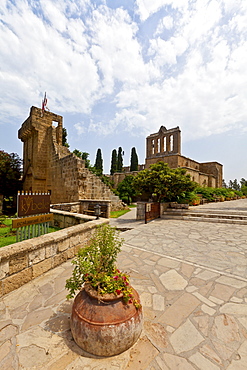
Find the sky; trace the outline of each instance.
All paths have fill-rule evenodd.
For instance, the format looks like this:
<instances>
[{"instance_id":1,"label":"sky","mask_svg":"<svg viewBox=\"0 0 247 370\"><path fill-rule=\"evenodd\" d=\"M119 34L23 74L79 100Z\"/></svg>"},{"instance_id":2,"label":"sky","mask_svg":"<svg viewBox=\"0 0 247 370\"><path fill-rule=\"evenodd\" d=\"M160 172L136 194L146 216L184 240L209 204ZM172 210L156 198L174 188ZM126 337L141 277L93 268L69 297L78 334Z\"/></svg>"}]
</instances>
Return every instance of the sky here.
<instances>
[{"instance_id":1,"label":"sky","mask_svg":"<svg viewBox=\"0 0 247 370\"><path fill-rule=\"evenodd\" d=\"M226 181L247 178L246 146L247 134L247 1L241 0L47 0L0 0L0 149L9 153L14 151L22 158L23 144L18 138L18 130L29 115L31 106L41 107L42 100L46 91L50 111L63 116L63 124L68 134L67 138L71 152L75 149L88 153L92 166L95 160L97 149L101 148L105 173L109 173L112 150L121 146L124 152L124 165L129 166L131 147L136 147L140 165L146 162L146 136L159 131L160 125L169 129L179 126L182 134L182 155L200 162L216 161L223 164L223 176Z\"/></svg>"}]
</instances>

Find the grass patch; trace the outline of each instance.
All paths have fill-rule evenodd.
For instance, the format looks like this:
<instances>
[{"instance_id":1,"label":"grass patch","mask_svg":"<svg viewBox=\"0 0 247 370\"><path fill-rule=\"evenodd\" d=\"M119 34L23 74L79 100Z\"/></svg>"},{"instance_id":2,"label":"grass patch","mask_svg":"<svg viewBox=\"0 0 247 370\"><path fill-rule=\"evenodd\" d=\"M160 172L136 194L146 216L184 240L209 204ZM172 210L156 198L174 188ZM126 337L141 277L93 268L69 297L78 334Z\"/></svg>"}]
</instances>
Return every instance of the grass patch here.
<instances>
[{"instance_id":1,"label":"grass patch","mask_svg":"<svg viewBox=\"0 0 247 370\"><path fill-rule=\"evenodd\" d=\"M10 218L1 217L0 220L0 248L8 245L16 243L16 229L14 228L12 228L12 219ZM49 233L52 232L59 230L59 228L49 227Z\"/></svg>"},{"instance_id":2,"label":"grass patch","mask_svg":"<svg viewBox=\"0 0 247 370\"><path fill-rule=\"evenodd\" d=\"M130 211L130 209L124 209L126 210L112 211L110 214L110 218L117 218L121 216Z\"/></svg>"}]
</instances>

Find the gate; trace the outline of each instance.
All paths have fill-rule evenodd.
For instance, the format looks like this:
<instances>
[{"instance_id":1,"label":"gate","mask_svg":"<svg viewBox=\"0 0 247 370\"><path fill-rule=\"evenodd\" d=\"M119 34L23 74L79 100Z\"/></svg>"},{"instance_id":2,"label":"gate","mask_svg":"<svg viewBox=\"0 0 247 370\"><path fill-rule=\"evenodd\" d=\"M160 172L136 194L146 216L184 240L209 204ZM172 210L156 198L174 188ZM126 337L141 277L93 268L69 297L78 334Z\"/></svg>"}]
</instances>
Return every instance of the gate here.
<instances>
[{"instance_id":1,"label":"gate","mask_svg":"<svg viewBox=\"0 0 247 370\"><path fill-rule=\"evenodd\" d=\"M147 222L157 218L160 218L160 203L156 202L158 203L146 203L145 206L145 223L147 223Z\"/></svg>"}]
</instances>

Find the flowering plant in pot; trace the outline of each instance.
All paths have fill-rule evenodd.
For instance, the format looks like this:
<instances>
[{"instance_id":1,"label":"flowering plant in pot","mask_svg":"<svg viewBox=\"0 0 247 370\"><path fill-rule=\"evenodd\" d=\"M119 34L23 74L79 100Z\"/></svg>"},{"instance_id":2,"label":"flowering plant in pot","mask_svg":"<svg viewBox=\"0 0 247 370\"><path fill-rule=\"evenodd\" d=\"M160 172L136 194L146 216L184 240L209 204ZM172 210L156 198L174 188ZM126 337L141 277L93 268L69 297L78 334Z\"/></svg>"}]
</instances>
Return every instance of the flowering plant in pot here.
<instances>
[{"instance_id":1,"label":"flowering plant in pot","mask_svg":"<svg viewBox=\"0 0 247 370\"><path fill-rule=\"evenodd\" d=\"M88 352L98 355L104 356L108 356L120 353L131 346L137 339L140 335L142 324L142 311L139 296L135 289L130 285L129 276L118 269L116 265L117 256L121 249L123 242L115 228L106 225L98 227L88 246L80 250L73 261L74 267L71 278L66 281L66 287L69 291L67 298L71 298L75 296L77 291L80 290L76 297L72 308L71 325L72 334L77 344ZM127 335L126 343L122 340L123 332Z\"/></svg>"},{"instance_id":2,"label":"flowering plant in pot","mask_svg":"<svg viewBox=\"0 0 247 370\"><path fill-rule=\"evenodd\" d=\"M79 250L78 254L72 262L75 266L71 277L66 282L66 287L69 291L67 298L73 298L75 295L77 290L82 288L83 286L92 293L97 295L99 300L105 296L111 294L117 297L122 297L124 303L133 303L136 308L140 308L140 304L133 298L133 293L129 281L129 276L125 273L121 272L116 266L116 262L117 256L121 249L123 242L115 228L104 225L105 226L100 226L95 234L92 238L89 246Z\"/></svg>"}]
</instances>

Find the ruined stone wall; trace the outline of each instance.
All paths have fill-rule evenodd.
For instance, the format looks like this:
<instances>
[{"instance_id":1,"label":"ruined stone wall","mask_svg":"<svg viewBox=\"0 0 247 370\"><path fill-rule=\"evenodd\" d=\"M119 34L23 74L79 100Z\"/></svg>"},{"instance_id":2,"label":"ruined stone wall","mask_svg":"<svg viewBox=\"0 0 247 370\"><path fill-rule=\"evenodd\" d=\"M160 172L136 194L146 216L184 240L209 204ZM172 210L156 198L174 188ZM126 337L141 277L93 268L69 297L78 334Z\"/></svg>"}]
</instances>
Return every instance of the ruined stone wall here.
<instances>
[{"instance_id":1,"label":"ruined stone wall","mask_svg":"<svg viewBox=\"0 0 247 370\"><path fill-rule=\"evenodd\" d=\"M181 153L181 132L179 127L173 128L168 130L163 126L161 126L159 132L149 135L146 139L146 158L149 159L160 155L179 154Z\"/></svg>"},{"instance_id":2,"label":"ruined stone wall","mask_svg":"<svg viewBox=\"0 0 247 370\"><path fill-rule=\"evenodd\" d=\"M191 175L192 180L203 186L216 187L222 187L223 171L223 166L217 162L200 163L189 158L182 156L180 152L181 150L181 133L178 127L168 130L162 125L159 132L149 135L146 140L146 158L145 167L149 168L151 164L162 161L168 164L170 168L176 168L181 167L186 169L187 173Z\"/></svg>"},{"instance_id":3,"label":"ruined stone wall","mask_svg":"<svg viewBox=\"0 0 247 370\"><path fill-rule=\"evenodd\" d=\"M183 156L179 156L178 159L178 166L181 167L185 167L189 169L193 169L194 170L199 171L200 167L200 163L193 160L189 158Z\"/></svg>"},{"instance_id":4,"label":"ruined stone wall","mask_svg":"<svg viewBox=\"0 0 247 370\"><path fill-rule=\"evenodd\" d=\"M24 161L24 180L23 191L44 192L50 191L51 195L51 202L54 203L74 202L80 199L96 199L111 200L112 204L112 209L121 209L121 202L101 180L101 179L85 167L85 161L77 157L66 148L62 146L62 117L50 112L44 111L36 107L32 107L28 119L23 123L21 128L18 133L18 137L23 141L24 145L23 159Z\"/></svg>"},{"instance_id":5,"label":"ruined stone wall","mask_svg":"<svg viewBox=\"0 0 247 370\"><path fill-rule=\"evenodd\" d=\"M158 162L158 161L162 161L168 164L170 168L175 168L179 167L178 160L179 162L179 156L177 155L161 156L163 155L158 156L158 154L156 157L148 158L146 158L146 162L145 167L148 169L152 163L153 164L154 164Z\"/></svg>"},{"instance_id":6,"label":"ruined stone wall","mask_svg":"<svg viewBox=\"0 0 247 370\"><path fill-rule=\"evenodd\" d=\"M44 111L35 107L31 107L29 116L22 126L18 133L18 137L24 142L23 155L23 168L24 190L29 190L37 192L46 192L50 181L49 177L50 163L50 158L52 147L51 142L52 144L53 138L58 145L62 142L62 117L52 113ZM54 138L51 134L52 129L54 129Z\"/></svg>"},{"instance_id":7,"label":"ruined stone wall","mask_svg":"<svg viewBox=\"0 0 247 370\"><path fill-rule=\"evenodd\" d=\"M215 182L215 187L222 187L223 175L223 167L220 163L216 162L206 162L204 163L200 163L200 171L205 172L203 173L211 174L215 177L216 183ZM214 187L213 184L212 187Z\"/></svg>"}]
</instances>

